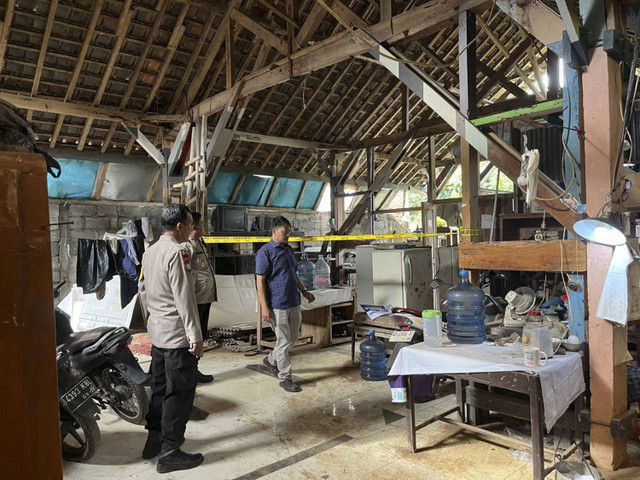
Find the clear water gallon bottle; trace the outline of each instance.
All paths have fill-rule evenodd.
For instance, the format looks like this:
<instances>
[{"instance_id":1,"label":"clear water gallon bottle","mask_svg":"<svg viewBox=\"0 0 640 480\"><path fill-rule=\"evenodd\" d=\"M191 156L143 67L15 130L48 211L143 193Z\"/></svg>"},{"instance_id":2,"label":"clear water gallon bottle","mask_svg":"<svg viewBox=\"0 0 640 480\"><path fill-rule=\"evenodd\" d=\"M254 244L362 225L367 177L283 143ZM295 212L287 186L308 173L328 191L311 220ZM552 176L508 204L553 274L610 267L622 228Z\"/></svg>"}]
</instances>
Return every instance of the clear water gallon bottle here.
<instances>
[{"instance_id":1,"label":"clear water gallon bottle","mask_svg":"<svg viewBox=\"0 0 640 480\"><path fill-rule=\"evenodd\" d=\"M460 344L478 344L483 342L486 338L485 329L485 295L483 291L469 282L469 272L461 269L460 273L461 281L457 286L449 289L446 295L447 305L448 337L453 343Z\"/></svg>"},{"instance_id":2,"label":"clear water gallon bottle","mask_svg":"<svg viewBox=\"0 0 640 480\"><path fill-rule=\"evenodd\" d=\"M323 255L319 255L319 257L315 265L314 280L315 288L320 289L328 288L331 286L330 277L330 268L326 261L324 260Z\"/></svg>"},{"instance_id":3,"label":"clear water gallon bottle","mask_svg":"<svg viewBox=\"0 0 640 480\"><path fill-rule=\"evenodd\" d=\"M360 343L361 369L361 377L368 381L381 381L387 379L385 345L383 341L379 340L375 337L375 332L372 328L369 332L369 339Z\"/></svg>"},{"instance_id":4,"label":"clear water gallon bottle","mask_svg":"<svg viewBox=\"0 0 640 480\"><path fill-rule=\"evenodd\" d=\"M314 290L314 281L315 265L309 261L306 253L302 253L301 261L298 263L297 270L298 274L303 285L306 290Z\"/></svg>"},{"instance_id":5,"label":"clear water gallon bottle","mask_svg":"<svg viewBox=\"0 0 640 480\"><path fill-rule=\"evenodd\" d=\"M424 310L422 313L424 340L426 347L438 347L442 345L442 313L438 310Z\"/></svg>"}]
</instances>

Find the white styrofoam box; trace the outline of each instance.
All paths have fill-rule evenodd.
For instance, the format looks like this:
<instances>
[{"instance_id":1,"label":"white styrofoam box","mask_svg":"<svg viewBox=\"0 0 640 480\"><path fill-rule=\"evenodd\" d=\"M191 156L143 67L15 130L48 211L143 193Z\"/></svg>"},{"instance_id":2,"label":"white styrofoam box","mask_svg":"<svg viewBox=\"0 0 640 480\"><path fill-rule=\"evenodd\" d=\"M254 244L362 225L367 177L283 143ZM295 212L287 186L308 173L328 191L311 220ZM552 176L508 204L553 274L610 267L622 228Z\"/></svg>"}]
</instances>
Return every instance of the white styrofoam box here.
<instances>
[{"instance_id":1,"label":"white styrofoam box","mask_svg":"<svg viewBox=\"0 0 640 480\"><path fill-rule=\"evenodd\" d=\"M129 327L137 299L137 294L123 310L120 305L120 276L115 276L107 283L105 297L101 300L97 299L96 294L83 294L81 287L74 286L69 294L60 302L59 307L71 317L71 325L74 331L82 331L100 327Z\"/></svg>"}]
</instances>

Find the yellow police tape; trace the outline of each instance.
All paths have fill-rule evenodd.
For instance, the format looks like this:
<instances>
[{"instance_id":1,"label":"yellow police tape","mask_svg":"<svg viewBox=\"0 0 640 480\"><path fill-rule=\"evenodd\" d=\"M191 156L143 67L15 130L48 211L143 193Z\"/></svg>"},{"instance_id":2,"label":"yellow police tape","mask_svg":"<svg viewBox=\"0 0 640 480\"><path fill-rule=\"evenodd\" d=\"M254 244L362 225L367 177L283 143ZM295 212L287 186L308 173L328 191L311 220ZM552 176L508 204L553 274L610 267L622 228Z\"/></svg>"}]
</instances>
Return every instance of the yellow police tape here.
<instances>
[{"instance_id":1,"label":"yellow police tape","mask_svg":"<svg viewBox=\"0 0 640 480\"><path fill-rule=\"evenodd\" d=\"M297 237L293 236L289 238L290 242L332 241L363 240L394 239L403 239L428 237L447 236L456 235L456 233L447 232L449 233L431 233L385 234L359 235L341 235L319 236L309 236ZM204 236L203 239L206 243L265 243L270 241L272 237L262 236L228 236L220 237Z\"/></svg>"}]
</instances>

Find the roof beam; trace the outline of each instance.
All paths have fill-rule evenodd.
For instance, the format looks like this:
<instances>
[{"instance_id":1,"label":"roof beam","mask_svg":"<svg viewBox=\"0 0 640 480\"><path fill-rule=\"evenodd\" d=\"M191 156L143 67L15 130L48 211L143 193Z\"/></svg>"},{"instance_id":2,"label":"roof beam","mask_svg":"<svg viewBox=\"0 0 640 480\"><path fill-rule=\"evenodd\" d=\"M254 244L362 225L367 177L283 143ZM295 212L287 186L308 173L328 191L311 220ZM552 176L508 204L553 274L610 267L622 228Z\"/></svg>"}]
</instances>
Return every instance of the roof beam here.
<instances>
[{"instance_id":1,"label":"roof beam","mask_svg":"<svg viewBox=\"0 0 640 480\"><path fill-rule=\"evenodd\" d=\"M134 126L127 125L123 123L124 127L131 135L135 142L136 141L160 166L164 166L164 157L160 151L156 148L142 132L140 129Z\"/></svg>"},{"instance_id":2,"label":"roof beam","mask_svg":"<svg viewBox=\"0 0 640 480\"><path fill-rule=\"evenodd\" d=\"M408 65L391 59L392 56L399 57L398 53L390 51L380 45L375 49L370 50L370 54L376 58L404 83L467 141L481 155L488 159L511 179L515 181L520 172L521 161L519 152L507 145L496 135L492 133L485 133L478 128L460 112L459 107L452 98L439 90L438 86L431 85L430 79ZM581 216L569 210L559 197L560 189L547 177L541 173L537 193L537 201L566 228L572 231L573 225Z\"/></svg>"},{"instance_id":3,"label":"roof beam","mask_svg":"<svg viewBox=\"0 0 640 480\"><path fill-rule=\"evenodd\" d=\"M6 5L5 16L1 26L0 27L0 71L2 71L4 64L4 56L7 46L11 23L13 17L15 4L15 0L8 0Z\"/></svg>"},{"instance_id":4,"label":"roof beam","mask_svg":"<svg viewBox=\"0 0 640 480\"><path fill-rule=\"evenodd\" d=\"M234 140L238 140L246 142L266 144L301 149L328 150L347 150L351 148L346 145L330 144L314 141L284 137L266 135L249 132L242 132L236 131L233 136Z\"/></svg>"},{"instance_id":5,"label":"roof beam","mask_svg":"<svg viewBox=\"0 0 640 480\"><path fill-rule=\"evenodd\" d=\"M117 24L114 44L109 59L108 63L103 74L102 80L94 98L93 105L94 107L100 104L108 83L120 50L124 41L130 21L134 13L131 8L132 0L124 0L124 4ZM84 147L93 122L93 118L88 118L85 123L77 149L81 151Z\"/></svg>"},{"instance_id":6,"label":"roof beam","mask_svg":"<svg viewBox=\"0 0 640 480\"><path fill-rule=\"evenodd\" d=\"M94 33L102 8L104 0L96 0L90 20L80 52L75 62L75 67L70 79L64 99L64 102L68 102L72 99L75 88L81 72L88 49L93 39ZM65 118L65 114L59 114L53 132L50 143L50 148L54 148Z\"/></svg>"},{"instance_id":7,"label":"roof beam","mask_svg":"<svg viewBox=\"0 0 640 480\"><path fill-rule=\"evenodd\" d=\"M91 119L111 121L119 121L124 120L135 123L141 123L150 125L154 125L158 122L167 122L169 118L163 118L154 114L141 115L124 110L108 107L95 106L44 98L31 97L0 91L0 98L9 102L18 108L74 116ZM174 121L182 117L180 116L175 116Z\"/></svg>"},{"instance_id":8,"label":"roof beam","mask_svg":"<svg viewBox=\"0 0 640 480\"><path fill-rule=\"evenodd\" d=\"M346 32L334 36L313 46L300 50L292 55L244 78L245 83L241 94L245 96L289 80L292 76L300 76L339 62L368 50L369 45L360 38ZM416 34L437 29L439 24L457 15L457 10L462 7L470 8L484 4L487 0L448 0L450 1L425 4L393 17L393 33L387 22L369 27L364 31L379 42L387 42L392 43ZM189 113L194 117L209 115L221 110L228 102L233 93L232 88L204 100L190 109Z\"/></svg>"},{"instance_id":9,"label":"roof beam","mask_svg":"<svg viewBox=\"0 0 640 480\"><path fill-rule=\"evenodd\" d=\"M287 42L280 38L263 26L237 9L233 9L230 14L230 18L254 34L256 37L269 44L285 56L288 52Z\"/></svg>"},{"instance_id":10,"label":"roof beam","mask_svg":"<svg viewBox=\"0 0 640 480\"><path fill-rule=\"evenodd\" d=\"M540 0L531 0L524 2L518 0L496 0L496 5L506 14L522 27L545 45L562 40L562 32L565 28L561 18Z\"/></svg>"}]
</instances>

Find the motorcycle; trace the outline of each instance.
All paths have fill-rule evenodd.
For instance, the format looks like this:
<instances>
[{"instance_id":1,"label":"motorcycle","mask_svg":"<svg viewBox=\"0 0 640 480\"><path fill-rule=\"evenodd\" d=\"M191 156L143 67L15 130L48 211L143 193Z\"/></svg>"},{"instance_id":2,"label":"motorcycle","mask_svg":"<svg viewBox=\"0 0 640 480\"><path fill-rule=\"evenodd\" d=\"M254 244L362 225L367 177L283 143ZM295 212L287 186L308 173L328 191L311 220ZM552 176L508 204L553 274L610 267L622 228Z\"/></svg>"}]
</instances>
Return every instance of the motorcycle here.
<instances>
[{"instance_id":1,"label":"motorcycle","mask_svg":"<svg viewBox=\"0 0 640 480\"><path fill-rule=\"evenodd\" d=\"M149 377L142 369L128 347L133 337L125 327L103 327L81 332L73 332L68 316L56 307L55 314L56 337L58 357L58 377L61 411L61 428L63 444L63 455L67 460L82 462L91 457L95 451L99 437L99 429L97 423L99 408L106 410L109 406L125 421L139 425L143 423L148 410L148 398L144 385L148 383ZM58 296L63 282L54 288L54 297Z\"/></svg>"}]
</instances>

